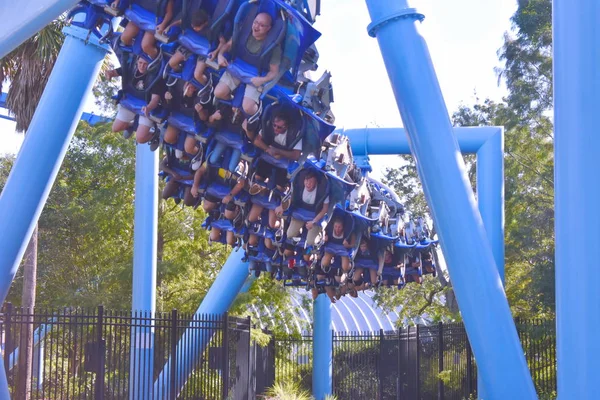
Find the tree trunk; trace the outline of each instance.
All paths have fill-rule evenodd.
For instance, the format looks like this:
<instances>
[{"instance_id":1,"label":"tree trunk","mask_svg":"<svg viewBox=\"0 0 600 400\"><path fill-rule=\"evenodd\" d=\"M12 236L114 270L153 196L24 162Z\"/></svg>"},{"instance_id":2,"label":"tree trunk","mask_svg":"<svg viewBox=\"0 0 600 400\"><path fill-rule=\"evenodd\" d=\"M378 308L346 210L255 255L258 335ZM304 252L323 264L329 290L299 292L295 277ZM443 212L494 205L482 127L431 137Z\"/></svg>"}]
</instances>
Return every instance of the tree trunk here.
<instances>
[{"instance_id":1,"label":"tree trunk","mask_svg":"<svg viewBox=\"0 0 600 400\"><path fill-rule=\"evenodd\" d=\"M26 400L30 399L33 357L33 339L34 325L33 314L35 305L36 291L37 261L37 251L38 227L36 225L25 253L23 271L22 307L25 314L22 321L19 349L17 394L16 398Z\"/></svg>"}]
</instances>

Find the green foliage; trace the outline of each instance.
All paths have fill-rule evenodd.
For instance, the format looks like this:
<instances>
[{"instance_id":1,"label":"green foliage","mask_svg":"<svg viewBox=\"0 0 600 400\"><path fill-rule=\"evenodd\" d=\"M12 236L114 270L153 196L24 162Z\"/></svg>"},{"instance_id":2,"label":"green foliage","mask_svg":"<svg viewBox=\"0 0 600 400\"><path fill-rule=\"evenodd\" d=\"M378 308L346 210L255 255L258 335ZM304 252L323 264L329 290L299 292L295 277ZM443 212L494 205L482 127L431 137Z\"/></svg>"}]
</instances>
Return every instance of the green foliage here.
<instances>
[{"instance_id":1,"label":"green foliage","mask_svg":"<svg viewBox=\"0 0 600 400\"><path fill-rule=\"evenodd\" d=\"M265 398L267 400L311 400L312 398L311 394L306 390L302 389L298 383L293 381L288 381L284 383L279 382L277 383L266 391Z\"/></svg>"}]
</instances>

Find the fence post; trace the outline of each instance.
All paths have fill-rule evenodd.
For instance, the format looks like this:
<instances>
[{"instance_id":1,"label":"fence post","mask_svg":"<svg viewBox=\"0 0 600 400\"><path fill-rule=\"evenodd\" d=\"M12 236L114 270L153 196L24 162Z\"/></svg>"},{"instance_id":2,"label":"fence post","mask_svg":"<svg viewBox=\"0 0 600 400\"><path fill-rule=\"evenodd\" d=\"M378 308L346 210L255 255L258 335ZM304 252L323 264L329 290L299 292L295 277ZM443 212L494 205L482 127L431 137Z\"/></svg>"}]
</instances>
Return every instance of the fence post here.
<instances>
[{"instance_id":1,"label":"fence post","mask_svg":"<svg viewBox=\"0 0 600 400\"><path fill-rule=\"evenodd\" d=\"M221 367L222 365L223 394L222 398L226 399L228 397L229 383L229 348L228 344L229 330L229 316L227 311L223 315L223 345L222 358L223 356Z\"/></svg>"},{"instance_id":2,"label":"fence post","mask_svg":"<svg viewBox=\"0 0 600 400\"><path fill-rule=\"evenodd\" d=\"M97 335L98 357L98 363L96 371L95 390L95 400L104 400L105 360L105 344L103 336L103 326L104 308L101 304L99 307L98 305L97 328Z\"/></svg>"},{"instance_id":3,"label":"fence post","mask_svg":"<svg viewBox=\"0 0 600 400\"><path fill-rule=\"evenodd\" d=\"M419 337L420 333L420 329L418 323L416 326L416 338L415 342L416 348L415 364L416 375L415 373L416 379L416 394L417 394L416 398L419 399L420 397L420 367L419 369L420 364L419 343L420 339Z\"/></svg>"},{"instance_id":4,"label":"fence post","mask_svg":"<svg viewBox=\"0 0 600 400\"><path fill-rule=\"evenodd\" d=\"M401 399L401 392L402 384L401 386L402 369L401 348L401 337L403 328L399 326L398 333L398 344L397 342L398 350L398 355L397 359L398 367L398 375L396 381L396 394L397 400Z\"/></svg>"},{"instance_id":5,"label":"fence post","mask_svg":"<svg viewBox=\"0 0 600 400\"><path fill-rule=\"evenodd\" d=\"M442 373L444 369L444 351L443 328L443 323L439 321L438 328L438 373ZM438 376L438 400L444 400L444 384L442 379Z\"/></svg>"},{"instance_id":6,"label":"fence post","mask_svg":"<svg viewBox=\"0 0 600 400\"><path fill-rule=\"evenodd\" d=\"M253 350L251 346L251 317L249 316L247 317L248 337L248 365L247 369L248 373L248 377L247 381L248 389L247 394L255 394L255 378L254 383L250 381L252 376L256 377L256 374L252 374L252 364L251 362ZM256 357L253 358L256 359Z\"/></svg>"},{"instance_id":7,"label":"fence post","mask_svg":"<svg viewBox=\"0 0 600 400\"><path fill-rule=\"evenodd\" d=\"M170 344L171 362L169 390L169 396L170 400L175 400L177 396L177 390L178 386L176 385L177 367L178 360L177 355L177 347L178 337L177 333L178 323L178 313L177 309L173 309L171 315L171 327Z\"/></svg>"},{"instance_id":8,"label":"fence post","mask_svg":"<svg viewBox=\"0 0 600 400\"><path fill-rule=\"evenodd\" d=\"M465 335L467 339L467 377L469 396L473 393L473 374L472 355L472 351L470 343L468 339L468 337L465 331Z\"/></svg>"},{"instance_id":9,"label":"fence post","mask_svg":"<svg viewBox=\"0 0 600 400\"><path fill-rule=\"evenodd\" d=\"M379 349L377 363L377 370L379 399L383 399L383 388L381 376L382 372L382 367L381 363L382 357L383 341L384 337L384 333L383 329L380 329L379 334Z\"/></svg>"},{"instance_id":10,"label":"fence post","mask_svg":"<svg viewBox=\"0 0 600 400\"><path fill-rule=\"evenodd\" d=\"M4 339L4 366L8 379L9 371L10 371L9 366L10 356L12 352L11 344L12 340L11 329L11 322L13 311L13 307L12 303L8 302L6 304L6 311L4 317L4 330L5 334Z\"/></svg>"}]
</instances>

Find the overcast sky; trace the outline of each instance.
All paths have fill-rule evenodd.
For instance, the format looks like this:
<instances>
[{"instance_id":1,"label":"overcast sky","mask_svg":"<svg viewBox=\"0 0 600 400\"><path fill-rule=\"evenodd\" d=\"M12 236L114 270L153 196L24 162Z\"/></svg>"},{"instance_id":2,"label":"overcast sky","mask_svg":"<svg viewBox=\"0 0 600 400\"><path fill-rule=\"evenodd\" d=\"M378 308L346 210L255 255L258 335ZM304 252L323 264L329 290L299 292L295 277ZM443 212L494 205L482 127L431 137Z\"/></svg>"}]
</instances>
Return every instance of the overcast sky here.
<instances>
[{"instance_id":1,"label":"overcast sky","mask_svg":"<svg viewBox=\"0 0 600 400\"><path fill-rule=\"evenodd\" d=\"M420 29L427 41L449 112L453 112L461 103L473 104L476 92L478 97L500 100L505 93L505 86L498 86L498 80L493 68L500 66L496 52L502 46L504 33L510 29L510 18L517 8L516 0L421 0L410 2L411 6L416 6L426 17ZM335 98L334 111L337 127L354 128L377 125L383 127L401 126L401 121L376 40L368 36L366 28L370 21L364 0L322 0L322 13L315 26L323 35L318 41L320 71L327 69L332 72ZM14 134L14 125L0 118L0 153L17 152L23 136ZM372 158L378 176L383 165L390 165L394 158ZM93 102L87 101L85 110L93 111Z\"/></svg>"}]
</instances>

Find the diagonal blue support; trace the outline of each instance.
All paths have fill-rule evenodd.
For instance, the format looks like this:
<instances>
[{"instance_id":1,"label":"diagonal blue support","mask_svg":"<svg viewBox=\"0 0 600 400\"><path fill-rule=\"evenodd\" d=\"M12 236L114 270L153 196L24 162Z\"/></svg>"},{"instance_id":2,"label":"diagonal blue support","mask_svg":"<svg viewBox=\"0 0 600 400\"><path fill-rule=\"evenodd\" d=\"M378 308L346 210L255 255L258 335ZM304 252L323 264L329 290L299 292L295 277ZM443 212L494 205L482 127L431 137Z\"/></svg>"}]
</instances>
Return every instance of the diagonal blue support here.
<instances>
[{"instance_id":1,"label":"diagonal blue support","mask_svg":"<svg viewBox=\"0 0 600 400\"><path fill-rule=\"evenodd\" d=\"M214 333L214 322L205 324L197 323L192 329L188 329L182 336L178 343L176 353L177 358L174 364L171 356L156 380L154 384L153 398L157 400L168 398L171 391L170 375L172 368L176 368L175 392L179 394L199 360L202 356L206 347ZM244 286L248 275L248 262L243 261L244 251L240 249L232 252L194 315L220 315L227 312L238 294Z\"/></svg>"},{"instance_id":2,"label":"diagonal blue support","mask_svg":"<svg viewBox=\"0 0 600 400\"><path fill-rule=\"evenodd\" d=\"M491 399L517 398L522 399L535 399L536 394L517 334L491 248L467 178L465 169L443 99L425 41L418 31L417 25L424 17L408 6L407 1L377 0L366 0L372 20L368 30L371 36L377 37L400 112L408 132L412 152L417 162L417 168L440 236L442 247L473 350L478 361L479 373Z\"/></svg>"},{"instance_id":3,"label":"diagonal blue support","mask_svg":"<svg viewBox=\"0 0 600 400\"><path fill-rule=\"evenodd\" d=\"M596 0L553 0L554 102L555 208L555 236L557 341L558 395L559 399L594 399L598 397L597 361L600 357L600 343L597 338L600 327L600 280L597 268L600 262L600 181L598 177L598 156L600 152L600 136L598 132L598 111L600 107L600 71L599 67L600 31L599 25L600 3Z\"/></svg>"},{"instance_id":4,"label":"diagonal blue support","mask_svg":"<svg viewBox=\"0 0 600 400\"><path fill-rule=\"evenodd\" d=\"M0 2L0 14L2 17L2 25L0 29L0 58L4 57L19 45L39 31L55 19L61 14L78 3L79 0L22 0L20 1L4 1Z\"/></svg>"},{"instance_id":5,"label":"diagonal blue support","mask_svg":"<svg viewBox=\"0 0 600 400\"><path fill-rule=\"evenodd\" d=\"M55 179L71 139L81 115L82 101L85 95L92 87L107 49L93 38L86 42L87 31L74 27L65 28L66 38L20 151L0 197L0 244L0 303L4 302L29 240ZM0 396L9 389L0 386Z\"/></svg>"}]
</instances>

